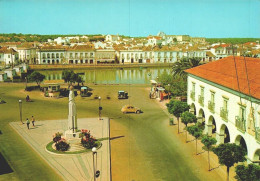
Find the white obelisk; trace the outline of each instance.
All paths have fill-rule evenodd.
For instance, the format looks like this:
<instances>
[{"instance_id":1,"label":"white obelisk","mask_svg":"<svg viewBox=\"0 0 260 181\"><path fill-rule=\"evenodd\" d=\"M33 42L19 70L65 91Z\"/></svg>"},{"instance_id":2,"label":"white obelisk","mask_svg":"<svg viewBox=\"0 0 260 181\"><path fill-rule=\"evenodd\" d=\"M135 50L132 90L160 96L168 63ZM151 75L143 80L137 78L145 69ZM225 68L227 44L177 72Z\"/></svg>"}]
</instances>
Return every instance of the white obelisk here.
<instances>
[{"instance_id":1,"label":"white obelisk","mask_svg":"<svg viewBox=\"0 0 260 181\"><path fill-rule=\"evenodd\" d=\"M68 123L68 131L69 129L71 133L76 133L77 131L77 120L76 107L74 93L73 86L70 87L69 100L69 105L68 103L69 108Z\"/></svg>"}]
</instances>

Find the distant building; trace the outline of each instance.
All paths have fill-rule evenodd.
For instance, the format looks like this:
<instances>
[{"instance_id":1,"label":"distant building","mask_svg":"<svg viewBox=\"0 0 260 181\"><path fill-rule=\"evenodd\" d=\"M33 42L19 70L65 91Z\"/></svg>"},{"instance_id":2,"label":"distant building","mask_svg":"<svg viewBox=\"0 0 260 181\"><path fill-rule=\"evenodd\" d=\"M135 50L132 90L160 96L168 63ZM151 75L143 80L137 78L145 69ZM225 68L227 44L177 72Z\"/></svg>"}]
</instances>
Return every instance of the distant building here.
<instances>
[{"instance_id":1,"label":"distant building","mask_svg":"<svg viewBox=\"0 0 260 181\"><path fill-rule=\"evenodd\" d=\"M68 62L70 64L94 64L95 62L95 54L94 47L93 47L89 45L76 45L67 49L66 58L66 62Z\"/></svg>"},{"instance_id":2,"label":"distant building","mask_svg":"<svg viewBox=\"0 0 260 181\"><path fill-rule=\"evenodd\" d=\"M57 64L66 63L65 56L66 52L66 48L62 46L43 46L37 49L37 59L36 63L39 64Z\"/></svg>"},{"instance_id":3,"label":"distant building","mask_svg":"<svg viewBox=\"0 0 260 181\"><path fill-rule=\"evenodd\" d=\"M18 64L19 61L18 56L19 56L17 51L12 48L5 47L1 47L0 50L0 64L5 65L3 66L8 65L13 65Z\"/></svg>"},{"instance_id":4,"label":"distant building","mask_svg":"<svg viewBox=\"0 0 260 181\"><path fill-rule=\"evenodd\" d=\"M95 52L95 56L96 62L97 64L104 63L114 63L115 61L115 50L113 49L97 49Z\"/></svg>"}]
</instances>

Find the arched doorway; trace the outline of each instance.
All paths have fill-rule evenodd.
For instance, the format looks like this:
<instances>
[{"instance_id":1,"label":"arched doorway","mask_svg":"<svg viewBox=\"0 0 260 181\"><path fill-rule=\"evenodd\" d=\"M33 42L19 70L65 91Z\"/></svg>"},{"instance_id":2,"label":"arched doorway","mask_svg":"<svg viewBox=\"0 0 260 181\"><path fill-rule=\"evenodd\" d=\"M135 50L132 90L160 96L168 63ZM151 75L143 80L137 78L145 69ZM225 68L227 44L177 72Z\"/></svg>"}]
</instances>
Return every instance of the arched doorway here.
<instances>
[{"instance_id":1,"label":"arched doorway","mask_svg":"<svg viewBox=\"0 0 260 181\"><path fill-rule=\"evenodd\" d=\"M248 149L247 151L247 146L244 138L240 135L238 135L235 140L235 142L237 145L241 145L246 151L247 153Z\"/></svg>"},{"instance_id":2,"label":"arched doorway","mask_svg":"<svg viewBox=\"0 0 260 181\"><path fill-rule=\"evenodd\" d=\"M196 117L196 108L194 103L192 103L190 107L190 112L194 114Z\"/></svg>"},{"instance_id":3,"label":"arched doorway","mask_svg":"<svg viewBox=\"0 0 260 181\"><path fill-rule=\"evenodd\" d=\"M254 161L258 161L256 162L259 166L260 164L260 149L256 150L256 151L254 155L253 160Z\"/></svg>"},{"instance_id":4,"label":"arched doorway","mask_svg":"<svg viewBox=\"0 0 260 181\"><path fill-rule=\"evenodd\" d=\"M214 117L211 115L209 118L207 128L207 134L210 136L216 137L216 123Z\"/></svg>"},{"instance_id":5,"label":"arched doorway","mask_svg":"<svg viewBox=\"0 0 260 181\"><path fill-rule=\"evenodd\" d=\"M224 124L222 124L220 128L219 141L219 143L229 143L230 141L230 136L229 131L226 125Z\"/></svg>"}]
</instances>

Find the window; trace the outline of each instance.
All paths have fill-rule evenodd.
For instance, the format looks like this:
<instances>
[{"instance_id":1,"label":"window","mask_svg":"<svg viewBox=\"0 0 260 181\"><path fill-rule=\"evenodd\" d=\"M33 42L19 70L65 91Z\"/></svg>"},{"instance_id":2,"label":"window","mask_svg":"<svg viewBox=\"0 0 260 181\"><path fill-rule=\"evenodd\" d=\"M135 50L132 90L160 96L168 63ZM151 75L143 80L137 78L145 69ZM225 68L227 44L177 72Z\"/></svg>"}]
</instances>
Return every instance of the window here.
<instances>
[{"instance_id":1,"label":"window","mask_svg":"<svg viewBox=\"0 0 260 181\"><path fill-rule=\"evenodd\" d=\"M8 55L8 58L10 58L10 55Z\"/></svg>"},{"instance_id":2,"label":"window","mask_svg":"<svg viewBox=\"0 0 260 181\"><path fill-rule=\"evenodd\" d=\"M204 97L204 87L201 86L201 96Z\"/></svg>"},{"instance_id":3,"label":"window","mask_svg":"<svg viewBox=\"0 0 260 181\"><path fill-rule=\"evenodd\" d=\"M246 120L245 109L247 107L240 105L239 112L239 116L243 122L244 121Z\"/></svg>"},{"instance_id":4,"label":"window","mask_svg":"<svg viewBox=\"0 0 260 181\"><path fill-rule=\"evenodd\" d=\"M75 53L75 58L78 58L78 53Z\"/></svg>"},{"instance_id":5,"label":"window","mask_svg":"<svg viewBox=\"0 0 260 181\"><path fill-rule=\"evenodd\" d=\"M70 53L70 58L73 58L73 53Z\"/></svg>"},{"instance_id":6,"label":"window","mask_svg":"<svg viewBox=\"0 0 260 181\"><path fill-rule=\"evenodd\" d=\"M211 99L210 99L213 104L215 100L215 92L212 92L211 90Z\"/></svg>"},{"instance_id":7,"label":"window","mask_svg":"<svg viewBox=\"0 0 260 181\"><path fill-rule=\"evenodd\" d=\"M60 58L63 58L63 53L61 53L60 56Z\"/></svg>"},{"instance_id":8,"label":"window","mask_svg":"<svg viewBox=\"0 0 260 181\"><path fill-rule=\"evenodd\" d=\"M59 54L57 52L56 54L56 58L59 58Z\"/></svg>"},{"instance_id":9,"label":"window","mask_svg":"<svg viewBox=\"0 0 260 181\"><path fill-rule=\"evenodd\" d=\"M88 57L88 53L85 53L85 57Z\"/></svg>"},{"instance_id":10,"label":"window","mask_svg":"<svg viewBox=\"0 0 260 181\"><path fill-rule=\"evenodd\" d=\"M227 110L228 104L228 99L224 98L223 101L223 109L226 110Z\"/></svg>"},{"instance_id":11,"label":"window","mask_svg":"<svg viewBox=\"0 0 260 181\"><path fill-rule=\"evenodd\" d=\"M50 54L48 52L47 57L48 58L50 58Z\"/></svg>"},{"instance_id":12,"label":"window","mask_svg":"<svg viewBox=\"0 0 260 181\"><path fill-rule=\"evenodd\" d=\"M195 84L196 83L192 82L192 91L195 92Z\"/></svg>"}]
</instances>

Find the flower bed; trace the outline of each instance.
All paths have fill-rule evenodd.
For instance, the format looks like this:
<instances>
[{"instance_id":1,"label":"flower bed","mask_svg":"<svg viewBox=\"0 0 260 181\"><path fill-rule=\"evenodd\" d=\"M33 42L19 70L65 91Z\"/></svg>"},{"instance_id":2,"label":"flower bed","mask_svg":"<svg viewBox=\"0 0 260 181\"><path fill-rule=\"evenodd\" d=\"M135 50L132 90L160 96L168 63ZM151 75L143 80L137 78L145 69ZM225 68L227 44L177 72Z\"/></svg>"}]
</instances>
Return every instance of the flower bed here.
<instances>
[{"instance_id":1,"label":"flower bed","mask_svg":"<svg viewBox=\"0 0 260 181\"><path fill-rule=\"evenodd\" d=\"M92 136L91 137L90 130L82 129L81 132L80 136L81 138L81 142L82 146L88 149L93 149L91 148L96 147L98 146L96 142L98 141Z\"/></svg>"}]
</instances>

